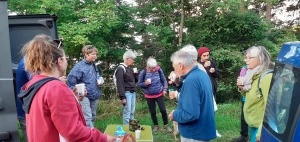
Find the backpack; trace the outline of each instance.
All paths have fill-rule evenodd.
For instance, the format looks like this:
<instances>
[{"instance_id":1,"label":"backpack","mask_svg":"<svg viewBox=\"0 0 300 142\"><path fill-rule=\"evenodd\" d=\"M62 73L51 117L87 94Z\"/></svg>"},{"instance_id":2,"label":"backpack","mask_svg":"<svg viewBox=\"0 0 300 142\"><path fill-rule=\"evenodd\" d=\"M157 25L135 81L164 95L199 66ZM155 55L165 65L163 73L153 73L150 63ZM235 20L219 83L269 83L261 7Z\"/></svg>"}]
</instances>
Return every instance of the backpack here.
<instances>
[{"instance_id":1,"label":"backpack","mask_svg":"<svg viewBox=\"0 0 300 142\"><path fill-rule=\"evenodd\" d=\"M114 72L113 79L114 84L117 88L117 81L116 76L116 72L119 67L122 67L124 70L124 75L126 72L126 70L124 65L122 64L120 64L116 69Z\"/></svg>"},{"instance_id":2,"label":"backpack","mask_svg":"<svg viewBox=\"0 0 300 142\"><path fill-rule=\"evenodd\" d=\"M271 69L269 69L265 71L260 75L258 82L258 88L260 92L261 96L263 96L260 84L264 76L270 73L273 73L273 70Z\"/></svg>"},{"instance_id":3,"label":"backpack","mask_svg":"<svg viewBox=\"0 0 300 142\"><path fill-rule=\"evenodd\" d=\"M160 68L158 71L160 78L160 80L163 86L164 86L164 81L162 75L161 77L161 72L162 72ZM145 67L143 74L143 82L145 80L145 76L146 76L147 69Z\"/></svg>"}]
</instances>

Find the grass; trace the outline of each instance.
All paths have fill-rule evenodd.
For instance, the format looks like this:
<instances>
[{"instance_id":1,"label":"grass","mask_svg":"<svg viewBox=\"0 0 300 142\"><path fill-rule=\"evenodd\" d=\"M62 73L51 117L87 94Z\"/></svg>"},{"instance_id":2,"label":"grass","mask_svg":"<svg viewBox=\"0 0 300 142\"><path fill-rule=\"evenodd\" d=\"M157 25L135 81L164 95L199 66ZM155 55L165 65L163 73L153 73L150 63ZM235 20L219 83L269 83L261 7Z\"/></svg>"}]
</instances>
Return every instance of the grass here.
<instances>
[{"instance_id":1,"label":"grass","mask_svg":"<svg viewBox=\"0 0 300 142\"><path fill-rule=\"evenodd\" d=\"M212 142L229 142L231 139L239 136L240 128L240 117L241 103L236 102L229 104L218 104L218 110L216 113L216 117L217 129L222 136L211 141ZM122 105L118 99L110 100L103 100L99 99L99 106L97 114L97 118L95 122L95 126L103 132L108 124L122 124ZM147 104L145 99L138 99L136 105L135 115L135 119L139 120L141 125L149 125L153 127L153 125L148 108ZM154 142L170 142L175 141L172 133L168 133L163 129L163 124L160 113L157 106L157 116L159 124L161 129L157 132L153 134ZM177 107L174 101L166 99L166 107L168 112L169 112ZM169 122L169 124L173 130L173 123ZM180 134L178 134L176 138L180 138Z\"/></svg>"},{"instance_id":2,"label":"grass","mask_svg":"<svg viewBox=\"0 0 300 142\"><path fill-rule=\"evenodd\" d=\"M240 128L240 117L241 103L236 102L229 104L218 104L218 110L216 113L216 120L217 128L218 132L223 136L210 141L212 142L229 142L231 139L239 136ZM99 129L103 133L105 130L107 125L112 124L122 124L122 114L123 112L121 103L118 99L106 100L101 100L100 98L97 113L97 117L95 121L95 127ZM145 99L138 99L136 105L135 115L135 119L139 120L141 125L149 125L153 127L153 125L148 108L147 104ZM172 133L168 133L163 129L163 124L160 113L157 106L157 116L159 124L161 129L157 132L153 134L154 142L171 142L175 141ZM176 108L176 103L171 100L165 99L167 111L169 112ZM22 142L24 139L21 130L19 128L19 132ZM173 123L169 122L170 127L173 129ZM178 134L176 138L180 138L180 134Z\"/></svg>"}]
</instances>

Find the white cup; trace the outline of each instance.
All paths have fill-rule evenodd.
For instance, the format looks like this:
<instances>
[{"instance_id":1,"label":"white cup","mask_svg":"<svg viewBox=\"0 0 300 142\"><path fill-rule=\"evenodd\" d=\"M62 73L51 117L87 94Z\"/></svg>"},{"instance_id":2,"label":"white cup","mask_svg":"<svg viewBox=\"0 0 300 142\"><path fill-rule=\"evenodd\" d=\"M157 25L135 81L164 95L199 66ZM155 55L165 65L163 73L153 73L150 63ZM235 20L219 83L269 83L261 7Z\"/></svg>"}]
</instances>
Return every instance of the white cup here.
<instances>
[{"instance_id":1,"label":"white cup","mask_svg":"<svg viewBox=\"0 0 300 142\"><path fill-rule=\"evenodd\" d=\"M177 76L173 71L172 74L172 81L175 82Z\"/></svg>"},{"instance_id":2,"label":"white cup","mask_svg":"<svg viewBox=\"0 0 300 142\"><path fill-rule=\"evenodd\" d=\"M136 139L139 139L141 134L141 130L135 130L135 135Z\"/></svg>"},{"instance_id":3,"label":"white cup","mask_svg":"<svg viewBox=\"0 0 300 142\"><path fill-rule=\"evenodd\" d=\"M151 84L151 79L149 78L146 80L150 82L148 83Z\"/></svg>"},{"instance_id":4,"label":"white cup","mask_svg":"<svg viewBox=\"0 0 300 142\"><path fill-rule=\"evenodd\" d=\"M133 68L134 73L135 73L139 72L137 70L137 68Z\"/></svg>"},{"instance_id":5,"label":"white cup","mask_svg":"<svg viewBox=\"0 0 300 142\"><path fill-rule=\"evenodd\" d=\"M104 81L103 77L99 77L101 78L97 79L97 83L100 85L104 83Z\"/></svg>"},{"instance_id":6,"label":"white cup","mask_svg":"<svg viewBox=\"0 0 300 142\"><path fill-rule=\"evenodd\" d=\"M81 96L84 94L85 84L83 83L79 84L76 84L75 87L76 87L80 97Z\"/></svg>"}]
</instances>

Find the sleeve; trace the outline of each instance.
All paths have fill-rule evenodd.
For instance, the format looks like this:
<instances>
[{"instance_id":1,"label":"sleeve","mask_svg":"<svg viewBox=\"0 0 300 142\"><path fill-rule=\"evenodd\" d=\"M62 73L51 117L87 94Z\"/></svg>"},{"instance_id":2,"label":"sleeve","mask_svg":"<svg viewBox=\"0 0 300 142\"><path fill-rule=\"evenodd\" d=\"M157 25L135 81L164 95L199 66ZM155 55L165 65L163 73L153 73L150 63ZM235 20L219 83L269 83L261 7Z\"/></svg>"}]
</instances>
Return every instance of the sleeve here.
<instances>
[{"instance_id":1,"label":"sleeve","mask_svg":"<svg viewBox=\"0 0 300 142\"><path fill-rule=\"evenodd\" d=\"M57 84L50 88L46 95L45 100L47 104L48 108L51 113L51 120L60 134L69 141L95 142L98 141L104 142L107 140L107 136L96 129L91 129L85 126L84 118L81 111L80 106L76 100L73 94L67 86L61 82L57 83Z\"/></svg>"},{"instance_id":2,"label":"sleeve","mask_svg":"<svg viewBox=\"0 0 300 142\"><path fill-rule=\"evenodd\" d=\"M67 84L71 90L72 90L79 81L82 76L82 73L79 69L77 65L76 64L70 72L67 78Z\"/></svg>"},{"instance_id":3,"label":"sleeve","mask_svg":"<svg viewBox=\"0 0 300 142\"><path fill-rule=\"evenodd\" d=\"M164 89L162 90L167 91L168 91L168 83L166 79L166 78L162 69L158 70L161 72L161 76L163 80L163 83Z\"/></svg>"},{"instance_id":4,"label":"sleeve","mask_svg":"<svg viewBox=\"0 0 300 142\"><path fill-rule=\"evenodd\" d=\"M264 107L266 107L266 105L268 97L270 86L271 81L272 77L272 73L270 73L265 76L263 78L261 82L262 83L261 86L263 96L264 102ZM263 123L262 125L263 120L262 119L256 136L258 138L260 138L261 134L262 127Z\"/></svg>"},{"instance_id":5,"label":"sleeve","mask_svg":"<svg viewBox=\"0 0 300 142\"><path fill-rule=\"evenodd\" d=\"M126 98L125 95L125 90L124 81L124 77L125 71L124 73L125 66L124 68L122 67L118 67L116 71L116 80L117 90L119 94L119 99L122 100Z\"/></svg>"},{"instance_id":6,"label":"sleeve","mask_svg":"<svg viewBox=\"0 0 300 142\"><path fill-rule=\"evenodd\" d=\"M141 71L140 70L138 82L138 86L142 88L146 88L149 87L145 85L144 79L143 74L144 76L145 69Z\"/></svg>"},{"instance_id":7,"label":"sleeve","mask_svg":"<svg viewBox=\"0 0 300 142\"><path fill-rule=\"evenodd\" d=\"M210 74L215 78L219 78L219 72L215 62L213 60L209 60L211 61L211 68L215 68L215 72L213 73ZM208 72L209 72L209 71L208 70Z\"/></svg>"},{"instance_id":8,"label":"sleeve","mask_svg":"<svg viewBox=\"0 0 300 142\"><path fill-rule=\"evenodd\" d=\"M201 107L199 92L193 92L196 91L201 90L198 86L197 88L196 83L189 82L185 82L185 84L190 84L184 86L185 88L179 93L184 94L190 94L183 97L180 97L180 101L185 103L182 103L182 108L178 109L173 112L173 120L179 123L186 123L190 122L199 118L201 112L200 111L200 105Z\"/></svg>"}]
</instances>

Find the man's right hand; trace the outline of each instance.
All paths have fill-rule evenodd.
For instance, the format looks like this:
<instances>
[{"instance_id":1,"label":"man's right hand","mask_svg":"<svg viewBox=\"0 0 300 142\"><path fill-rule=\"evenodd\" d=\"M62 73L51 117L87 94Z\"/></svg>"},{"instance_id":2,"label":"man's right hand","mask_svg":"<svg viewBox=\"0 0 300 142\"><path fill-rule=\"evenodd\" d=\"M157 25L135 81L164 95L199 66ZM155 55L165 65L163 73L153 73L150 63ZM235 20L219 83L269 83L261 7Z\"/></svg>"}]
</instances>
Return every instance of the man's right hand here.
<instances>
[{"instance_id":1,"label":"man's right hand","mask_svg":"<svg viewBox=\"0 0 300 142\"><path fill-rule=\"evenodd\" d=\"M210 61L206 61L204 64L204 67L208 67L212 64L211 63Z\"/></svg>"},{"instance_id":2,"label":"man's right hand","mask_svg":"<svg viewBox=\"0 0 300 142\"><path fill-rule=\"evenodd\" d=\"M126 106L126 99L122 99L121 101L122 101L123 106Z\"/></svg>"}]
</instances>

